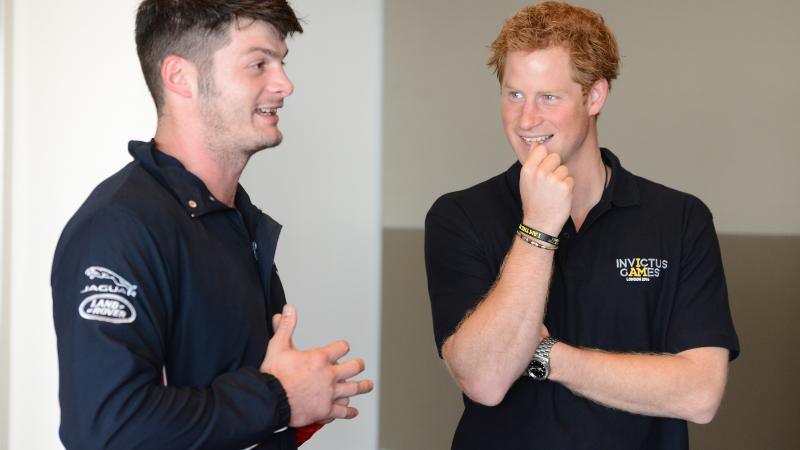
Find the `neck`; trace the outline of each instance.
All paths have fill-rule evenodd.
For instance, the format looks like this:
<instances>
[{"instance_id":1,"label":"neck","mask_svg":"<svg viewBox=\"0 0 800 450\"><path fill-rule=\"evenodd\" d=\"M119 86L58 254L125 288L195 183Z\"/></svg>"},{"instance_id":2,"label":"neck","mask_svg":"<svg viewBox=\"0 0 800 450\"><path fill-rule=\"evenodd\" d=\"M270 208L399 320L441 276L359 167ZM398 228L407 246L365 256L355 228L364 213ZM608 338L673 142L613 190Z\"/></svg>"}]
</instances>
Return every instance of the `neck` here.
<instances>
[{"instance_id":1,"label":"neck","mask_svg":"<svg viewBox=\"0 0 800 450\"><path fill-rule=\"evenodd\" d=\"M569 170L569 173L575 181L573 192L573 200L570 214L577 232L583 224L590 210L599 203L607 182L607 172L610 178L610 169L607 171L602 160L599 147L595 141L593 145L577 153L565 164Z\"/></svg>"},{"instance_id":2,"label":"neck","mask_svg":"<svg viewBox=\"0 0 800 450\"><path fill-rule=\"evenodd\" d=\"M247 162L246 158L225 157L230 154L221 149L212 148L201 132L192 126L184 126L172 118L163 115L159 120L155 136L156 146L160 151L173 157L180 161L187 170L199 178L217 200L230 207L235 207L235 197L240 177Z\"/></svg>"}]
</instances>

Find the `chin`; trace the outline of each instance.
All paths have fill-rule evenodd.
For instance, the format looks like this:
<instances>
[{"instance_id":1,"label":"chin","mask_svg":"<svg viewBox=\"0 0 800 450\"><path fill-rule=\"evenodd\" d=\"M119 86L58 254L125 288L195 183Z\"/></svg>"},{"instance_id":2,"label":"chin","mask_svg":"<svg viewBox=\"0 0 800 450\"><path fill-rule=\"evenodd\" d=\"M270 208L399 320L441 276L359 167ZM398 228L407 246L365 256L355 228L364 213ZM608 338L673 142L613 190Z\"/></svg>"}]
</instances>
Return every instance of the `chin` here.
<instances>
[{"instance_id":1,"label":"chin","mask_svg":"<svg viewBox=\"0 0 800 450\"><path fill-rule=\"evenodd\" d=\"M274 147L278 146L282 142L283 138L281 134L277 134L279 135L273 137L269 139L264 140L262 143L264 144L262 148L263 149Z\"/></svg>"},{"instance_id":2,"label":"chin","mask_svg":"<svg viewBox=\"0 0 800 450\"><path fill-rule=\"evenodd\" d=\"M530 149L521 149L514 147L512 147L513 150L517 158L521 164L525 164L524 163L528 156L530 151Z\"/></svg>"},{"instance_id":3,"label":"chin","mask_svg":"<svg viewBox=\"0 0 800 450\"><path fill-rule=\"evenodd\" d=\"M282 141L282 136L279 132L277 135L267 136L263 136L259 139L254 141L249 145L243 146L247 154L253 154L265 149L275 147L279 145Z\"/></svg>"},{"instance_id":4,"label":"chin","mask_svg":"<svg viewBox=\"0 0 800 450\"><path fill-rule=\"evenodd\" d=\"M275 129L274 132L262 137L262 144L264 144L262 148L269 148L277 146L281 143L283 139L283 135L279 130Z\"/></svg>"}]
</instances>

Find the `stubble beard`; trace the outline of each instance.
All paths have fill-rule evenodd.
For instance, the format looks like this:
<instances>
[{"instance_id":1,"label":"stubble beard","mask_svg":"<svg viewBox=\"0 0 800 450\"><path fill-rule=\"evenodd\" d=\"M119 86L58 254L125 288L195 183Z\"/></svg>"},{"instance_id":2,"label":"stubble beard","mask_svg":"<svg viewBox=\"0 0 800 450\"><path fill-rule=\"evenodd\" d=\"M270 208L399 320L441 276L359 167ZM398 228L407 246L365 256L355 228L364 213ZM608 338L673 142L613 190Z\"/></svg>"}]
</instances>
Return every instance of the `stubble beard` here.
<instances>
[{"instance_id":1,"label":"stubble beard","mask_svg":"<svg viewBox=\"0 0 800 450\"><path fill-rule=\"evenodd\" d=\"M255 137L246 141L240 137L234 136L233 129L236 115L234 111L226 110L225 106L220 102L221 95L215 88L212 77L203 77L199 87L201 118L203 123L204 139L210 152L215 160L227 166L245 165L251 156L262 150L279 145L282 140L282 134L276 128L277 134L274 138L263 136Z\"/></svg>"}]
</instances>

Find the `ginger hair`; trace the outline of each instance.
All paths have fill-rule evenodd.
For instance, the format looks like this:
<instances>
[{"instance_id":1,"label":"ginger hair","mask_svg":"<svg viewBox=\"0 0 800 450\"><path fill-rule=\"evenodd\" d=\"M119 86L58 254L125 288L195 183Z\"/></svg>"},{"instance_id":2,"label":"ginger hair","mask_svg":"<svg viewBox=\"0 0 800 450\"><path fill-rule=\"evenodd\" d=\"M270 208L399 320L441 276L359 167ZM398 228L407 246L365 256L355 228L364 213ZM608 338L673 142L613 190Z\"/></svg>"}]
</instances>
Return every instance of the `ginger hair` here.
<instances>
[{"instance_id":1,"label":"ginger hair","mask_svg":"<svg viewBox=\"0 0 800 450\"><path fill-rule=\"evenodd\" d=\"M487 65L493 69L502 84L506 59L509 52L522 51L530 52L555 47L563 47L569 52L572 69L572 79L582 86L583 95L587 94L593 83L600 79L607 79L610 88L612 80L616 79L619 73L620 59L616 38L600 14L586 8L555 1L548 1L524 8L506 20L499 34L491 46L492 53Z\"/></svg>"}]
</instances>

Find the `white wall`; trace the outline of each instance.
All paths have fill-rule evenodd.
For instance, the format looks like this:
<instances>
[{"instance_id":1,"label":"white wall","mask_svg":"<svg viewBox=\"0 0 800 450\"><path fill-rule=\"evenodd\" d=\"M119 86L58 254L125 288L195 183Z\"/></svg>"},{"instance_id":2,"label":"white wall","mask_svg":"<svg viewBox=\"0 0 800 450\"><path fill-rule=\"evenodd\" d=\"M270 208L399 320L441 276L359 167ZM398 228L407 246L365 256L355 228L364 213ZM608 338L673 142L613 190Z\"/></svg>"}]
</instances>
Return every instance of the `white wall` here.
<instances>
[{"instance_id":1,"label":"white wall","mask_svg":"<svg viewBox=\"0 0 800 450\"><path fill-rule=\"evenodd\" d=\"M8 42L6 38L10 23L9 16L10 10L5 0L0 0L0 449L6 448L6 437L8 433L8 375L9 323L8 319L7 288L8 260L6 251L9 240L6 233L8 217L7 210L8 203L7 198L8 191L6 183L7 154L6 150L9 137L6 121L7 97L8 90L6 71L8 67L6 60Z\"/></svg>"},{"instance_id":2,"label":"white wall","mask_svg":"<svg viewBox=\"0 0 800 450\"><path fill-rule=\"evenodd\" d=\"M317 346L343 337L351 343L351 356L363 357L367 365L366 375L377 382L380 344L380 207L382 75L382 0L331 1L295 0L293 4L299 17L305 18L303 33L290 42L286 70L295 84L295 91L286 102L281 114L282 144L253 158L241 180L256 204L284 225L278 247L277 262L289 301L299 306L299 324L295 343L301 347ZM353 421L334 422L303 446L303 450L326 449L377 449L378 397L376 392L353 400L361 415Z\"/></svg>"},{"instance_id":3,"label":"white wall","mask_svg":"<svg viewBox=\"0 0 800 450\"><path fill-rule=\"evenodd\" d=\"M129 139L149 139L154 132L155 114L137 63L133 38L133 20L138 0L75 0L7 0L13 4L12 58L13 97L11 106L10 187L10 297L9 358L10 382L8 449L58 449L57 360L52 322L49 271L55 246L62 227L94 186L129 160L125 145ZM300 322L296 341L299 346L320 345L337 337L350 339L354 353L368 361L368 376L377 376L378 358L380 105L382 14L380 0L359 0L336 5L312 0L297 0L292 3L305 19L308 32L289 42L288 72L296 84L296 94L287 101L281 118L286 144L254 159L242 180L256 202L286 227L279 246L278 262L289 299L299 306ZM307 448L373 449L377 444L377 395L354 401L363 413L356 421L331 423ZM313 225L325 225L329 231L322 235Z\"/></svg>"}]
</instances>

